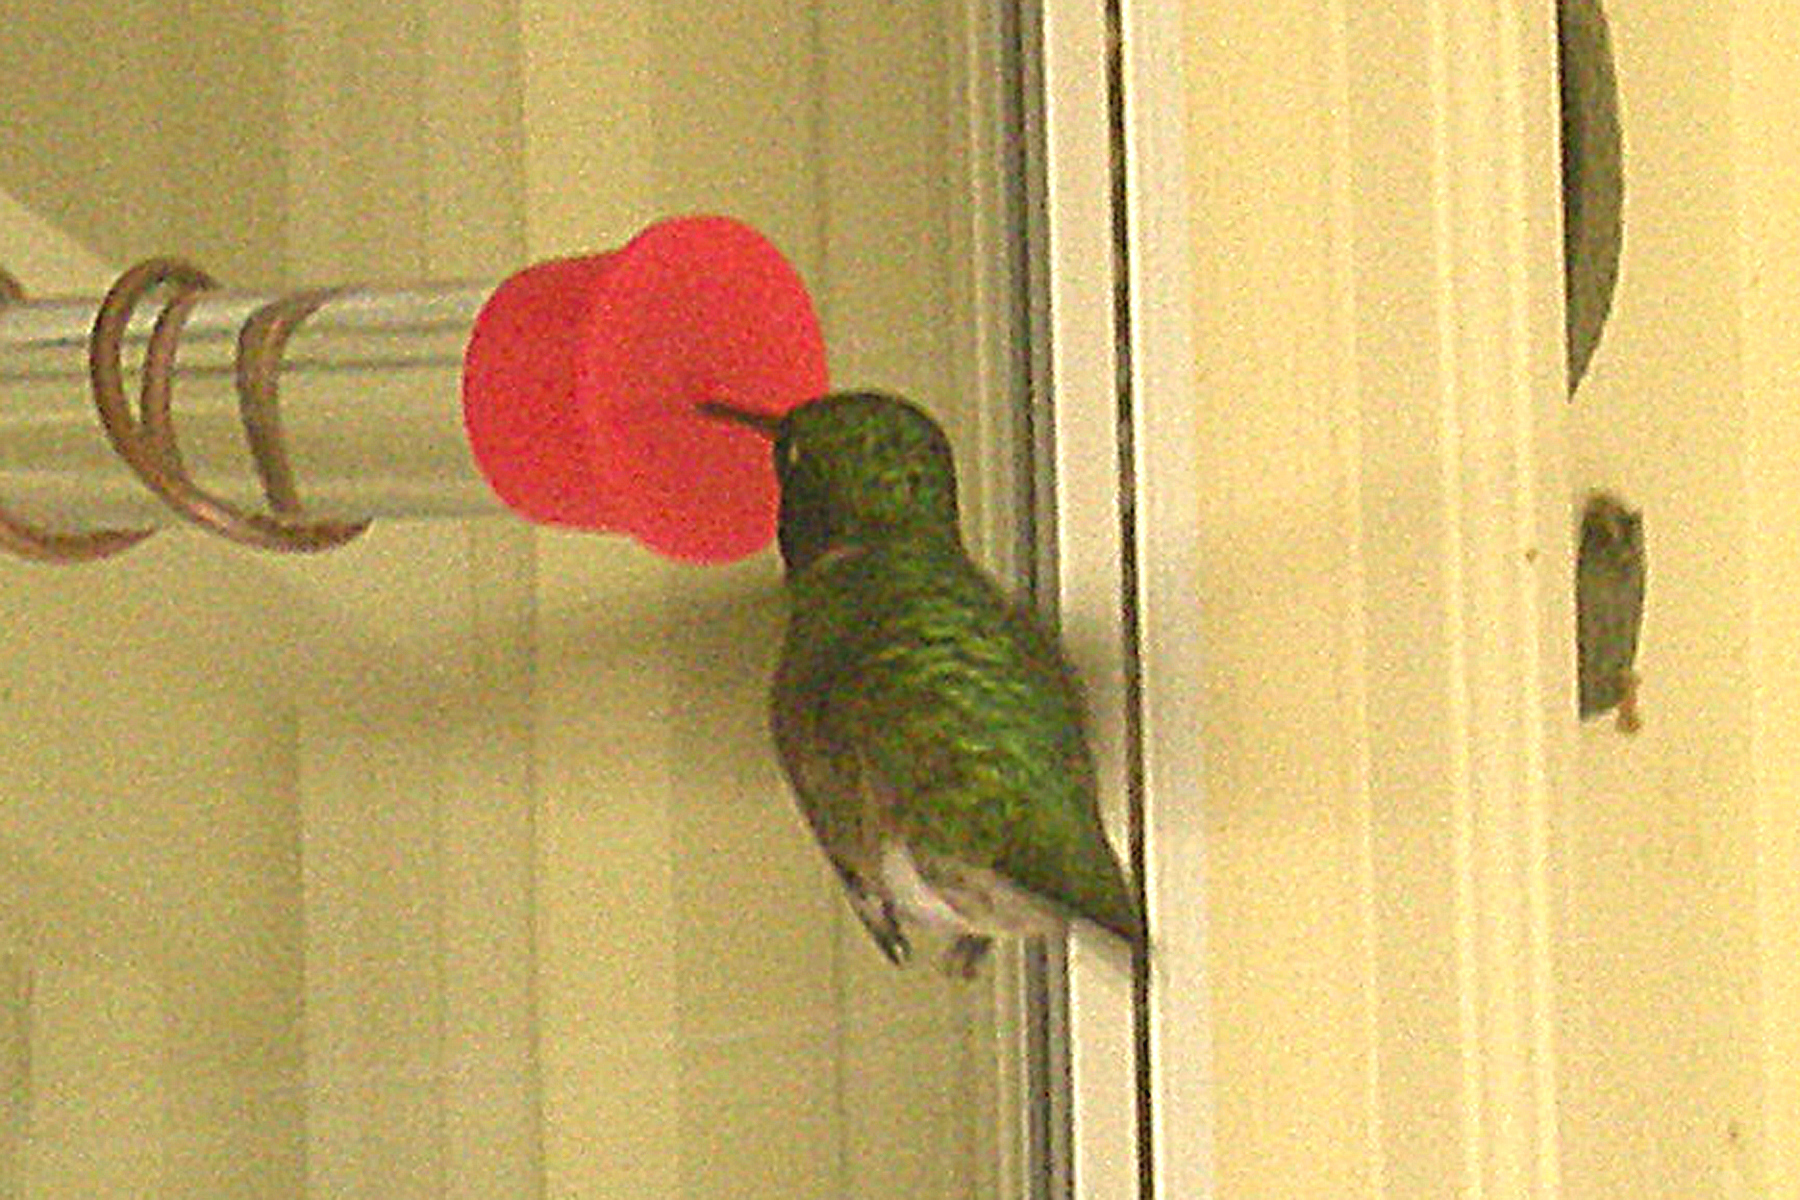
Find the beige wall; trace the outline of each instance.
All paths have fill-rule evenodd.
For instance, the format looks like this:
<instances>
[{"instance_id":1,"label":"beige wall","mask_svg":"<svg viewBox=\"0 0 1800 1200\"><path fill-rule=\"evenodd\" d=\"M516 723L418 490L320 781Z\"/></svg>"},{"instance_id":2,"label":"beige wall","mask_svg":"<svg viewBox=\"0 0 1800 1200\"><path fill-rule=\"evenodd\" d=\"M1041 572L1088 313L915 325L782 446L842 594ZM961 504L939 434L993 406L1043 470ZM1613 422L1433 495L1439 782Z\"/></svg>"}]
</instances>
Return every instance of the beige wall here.
<instances>
[{"instance_id":1,"label":"beige wall","mask_svg":"<svg viewBox=\"0 0 1800 1200\"><path fill-rule=\"evenodd\" d=\"M1756 1012L1765 1051L1759 1068L1764 1128L1760 1152L1766 1196L1790 1195L1800 1190L1800 822L1796 819L1800 789L1800 607L1793 582L1800 567L1800 542L1791 536L1790 517L1800 500L1800 407L1795 404L1800 318L1800 227L1792 200L1800 175L1793 131L1800 116L1800 47L1790 14L1780 4L1740 3L1735 10L1733 40L1742 310L1742 363L1748 435L1746 492L1751 566L1750 686L1754 699L1755 847L1757 942Z\"/></svg>"},{"instance_id":2,"label":"beige wall","mask_svg":"<svg viewBox=\"0 0 1800 1200\"><path fill-rule=\"evenodd\" d=\"M179 0L130 0L43 5L21 0L0 3L0 73L23 84L13 90L10 115L0 128L0 171L9 192L111 262L128 262L178 247L234 281L257 285L279 279L279 262L267 253L281 246L287 145L283 130L284 13L280 0L256 0L227 7Z\"/></svg>"},{"instance_id":3,"label":"beige wall","mask_svg":"<svg viewBox=\"0 0 1800 1200\"><path fill-rule=\"evenodd\" d=\"M1572 739L1567 781L1548 806L1550 971L1545 1048L1555 1053L1555 1127L1563 1196L1795 1195L1797 998L1794 677L1800 630L1794 598L1794 316L1795 38L1779 4L1610 4L1624 111L1627 245L1613 322L1566 422L1567 478L1556 487L1571 526L1587 489L1609 487L1646 511L1651 580L1643 650L1645 729L1635 737L1554 717L1549 743ZM1199 599L1211 670L1206 720L1213 1025L1221 1197L1441 1195L1482 1168L1460 1154L1493 1144L1489 1101L1464 1089L1432 1098L1436 1076L1407 1077L1428 1045L1453 1061L1492 1014L1478 976L1481 937L1447 962L1431 887L1468 878L1448 842L1453 820L1425 785L1400 809L1369 786L1368 728L1436 719L1410 707L1419 661L1365 659L1367 571L1351 506L1378 513L1397 497L1367 495L1370 434L1436 418L1405 391L1369 398L1345 319L1369 306L1357 214L1372 198L1356 191L1379 109L1358 109L1356 38L1367 11L1282 5L1195 7L1193 20L1196 298L1212 493L1203 497L1217 579ZM1395 1024L1395 995L1447 972L1451 1005L1421 993ZM1382 879L1411 875L1420 886L1384 908ZM1407 307L1370 318L1434 335ZM1454 183L1425 173L1416 184L1455 200ZM1389 120L1396 143L1422 124L1408 113ZM1413 843L1392 837L1409 813L1422 824ZM1428 663L1439 635L1422 629L1417 654ZM1461 1082L1489 1079L1486 1065L1463 1065ZM1467 147L1439 147L1439 169ZM1396 227L1394 246L1422 245ZM1395 105L1412 83L1395 76Z\"/></svg>"}]
</instances>

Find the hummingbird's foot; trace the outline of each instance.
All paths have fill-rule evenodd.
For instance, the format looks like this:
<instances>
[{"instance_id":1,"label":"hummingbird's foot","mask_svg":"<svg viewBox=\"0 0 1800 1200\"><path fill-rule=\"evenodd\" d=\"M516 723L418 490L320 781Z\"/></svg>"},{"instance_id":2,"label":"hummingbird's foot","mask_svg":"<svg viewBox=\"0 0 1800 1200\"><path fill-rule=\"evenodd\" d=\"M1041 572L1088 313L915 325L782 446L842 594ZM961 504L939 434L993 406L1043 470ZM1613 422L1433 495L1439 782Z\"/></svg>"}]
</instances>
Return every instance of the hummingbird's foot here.
<instances>
[{"instance_id":1,"label":"hummingbird's foot","mask_svg":"<svg viewBox=\"0 0 1800 1200\"><path fill-rule=\"evenodd\" d=\"M884 956L896 966L905 966L911 958L911 948L909 940L901 929L892 904L862 887L858 881L852 884L849 894L852 909Z\"/></svg>"},{"instance_id":2,"label":"hummingbird's foot","mask_svg":"<svg viewBox=\"0 0 1800 1200\"><path fill-rule=\"evenodd\" d=\"M943 970L948 976L965 980L971 980L977 977L981 964L991 950L993 940L989 937L971 934L957 937L946 951L943 960Z\"/></svg>"},{"instance_id":3,"label":"hummingbird's foot","mask_svg":"<svg viewBox=\"0 0 1800 1200\"><path fill-rule=\"evenodd\" d=\"M911 955L910 940L895 926L880 931L872 926L868 928L877 946L894 966L903 967L909 962Z\"/></svg>"},{"instance_id":4,"label":"hummingbird's foot","mask_svg":"<svg viewBox=\"0 0 1800 1200\"><path fill-rule=\"evenodd\" d=\"M910 942L900 927L894 906L890 900L868 887L857 873L840 864L836 864L850 907L883 955L896 966L906 966L911 956Z\"/></svg>"}]
</instances>

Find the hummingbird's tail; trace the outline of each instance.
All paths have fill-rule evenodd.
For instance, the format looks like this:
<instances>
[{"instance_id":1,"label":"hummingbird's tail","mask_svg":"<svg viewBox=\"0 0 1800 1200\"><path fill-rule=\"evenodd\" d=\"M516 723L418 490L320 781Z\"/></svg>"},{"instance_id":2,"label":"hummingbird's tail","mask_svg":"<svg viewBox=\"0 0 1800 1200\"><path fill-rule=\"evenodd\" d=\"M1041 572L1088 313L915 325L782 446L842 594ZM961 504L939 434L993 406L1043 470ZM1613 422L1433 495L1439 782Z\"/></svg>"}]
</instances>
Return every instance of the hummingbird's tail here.
<instances>
[{"instance_id":1,"label":"hummingbird's tail","mask_svg":"<svg viewBox=\"0 0 1800 1200\"><path fill-rule=\"evenodd\" d=\"M1144 945L1146 938L1146 925L1136 897L1122 876L1114 876L1114 886L1103 889L1103 896L1095 898L1099 902L1085 909L1081 915L1136 947Z\"/></svg>"}]
</instances>

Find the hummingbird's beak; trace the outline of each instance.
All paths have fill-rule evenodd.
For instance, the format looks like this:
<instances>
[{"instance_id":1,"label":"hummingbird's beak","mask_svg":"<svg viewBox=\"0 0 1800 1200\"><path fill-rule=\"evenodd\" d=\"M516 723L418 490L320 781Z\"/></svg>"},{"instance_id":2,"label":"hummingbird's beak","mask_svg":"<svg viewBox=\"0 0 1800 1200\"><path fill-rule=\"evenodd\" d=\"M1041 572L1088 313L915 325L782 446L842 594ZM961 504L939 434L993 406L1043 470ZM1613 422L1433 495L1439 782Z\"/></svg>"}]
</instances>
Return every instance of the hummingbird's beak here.
<instances>
[{"instance_id":1,"label":"hummingbird's beak","mask_svg":"<svg viewBox=\"0 0 1800 1200\"><path fill-rule=\"evenodd\" d=\"M740 408L717 401L708 400L697 405L698 410L706 416L731 422L752 428L772 439L779 434L783 421L779 416Z\"/></svg>"}]
</instances>

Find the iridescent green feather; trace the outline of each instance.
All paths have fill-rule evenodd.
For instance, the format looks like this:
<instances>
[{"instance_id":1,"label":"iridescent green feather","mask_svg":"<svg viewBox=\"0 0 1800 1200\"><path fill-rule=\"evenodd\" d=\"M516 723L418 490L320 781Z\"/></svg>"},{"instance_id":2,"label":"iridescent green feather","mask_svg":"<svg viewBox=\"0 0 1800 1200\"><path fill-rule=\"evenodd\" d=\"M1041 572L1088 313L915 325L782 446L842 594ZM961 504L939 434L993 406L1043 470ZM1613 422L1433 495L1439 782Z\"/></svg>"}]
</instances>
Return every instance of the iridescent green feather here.
<instances>
[{"instance_id":1,"label":"iridescent green feather","mask_svg":"<svg viewBox=\"0 0 1800 1200\"><path fill-rule=\"evenodd\" d=\"M828 561L794 582L795 607L778 687L778 737L791 757L805 758L811 746L854 748L863 761L848 771L874 770L891 800L897 830L915 848L996 872L1039 897L1134 940L1142 928L1132 898L1096 816L1094 764L1082 733L1082 711L1070 671L1052 641L981 576L954 541L913 539ZM857 831L831 827L835 796L805 799L824 808L821 842L847 845ZM781 725L807 734L781 737Z\"/></svg>"}]
</instances>

